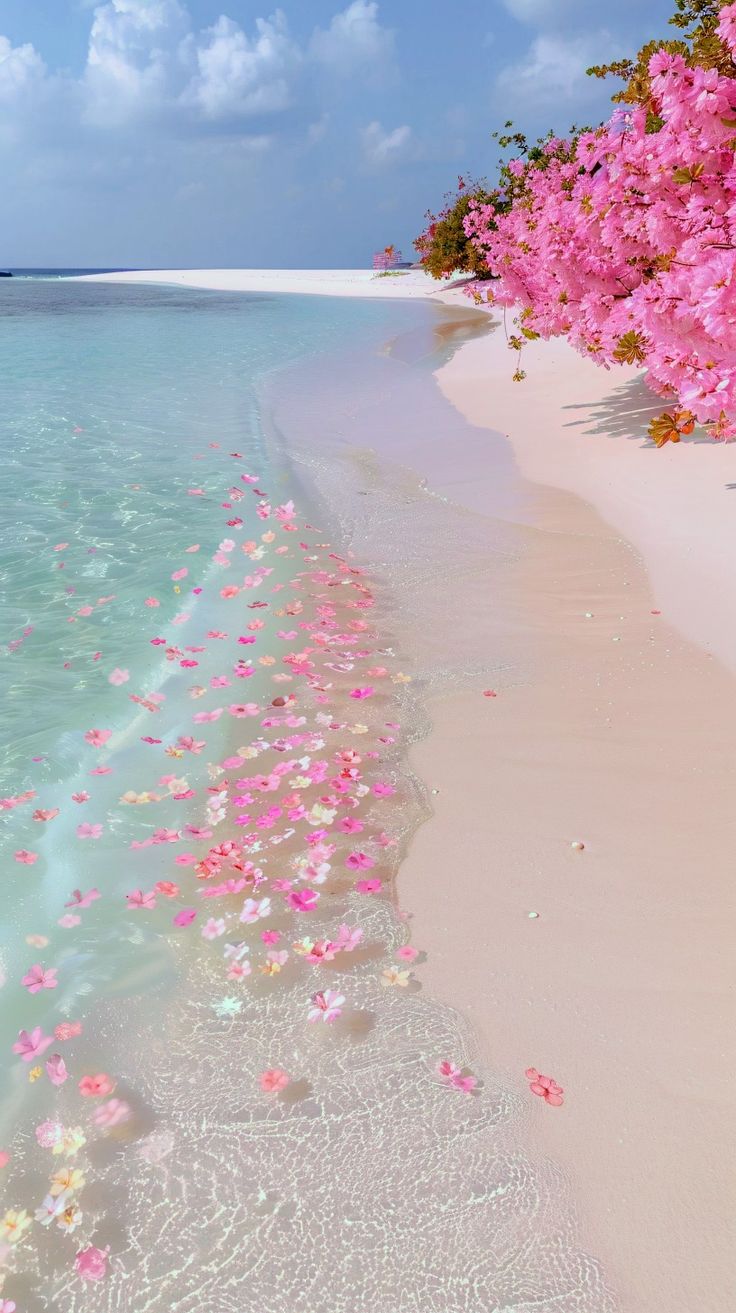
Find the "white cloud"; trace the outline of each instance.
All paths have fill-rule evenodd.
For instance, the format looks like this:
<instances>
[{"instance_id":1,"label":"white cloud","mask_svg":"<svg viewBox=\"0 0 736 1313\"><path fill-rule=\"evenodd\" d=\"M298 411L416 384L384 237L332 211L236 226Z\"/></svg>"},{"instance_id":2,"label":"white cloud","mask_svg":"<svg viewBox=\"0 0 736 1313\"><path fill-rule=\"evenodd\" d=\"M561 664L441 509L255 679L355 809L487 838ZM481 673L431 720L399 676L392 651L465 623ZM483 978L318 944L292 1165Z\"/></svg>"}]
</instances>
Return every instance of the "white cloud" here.
<instances>
[{"instance_id":1,"label":"white cloud","mask_svg":"<svg viewBox=\"0 0 736 1313\"><path fill-rule=\"evenodd\" d=\"M140 128L143 123L173 124L184 117L191 131L198 122L209 131L211 125L225 122L230 130L234 121L285 112L299 100L304 104L306 124L319 124L320 97L317 81L328 67L341 73L376 72L391 66L393 34L380 25L376 0L355 0L335 15L326 30L315 29L311 38L300 46L291 35L285 14L278 8L269 18L258 17L248 30L224 14L205 30L196 32L187 0L97 0L92 13L85 69L79 78L64 74L48 76L42 59L31 44L13 48L5 37L0 37L0 102L17 98L25 89L30 106L40 109L41 99L64 104L64 114L76 115L79 127L99 131ZM323 129L304 127L312 141ZM43 96L34 94L36 85L43 83Z\"/></svg>"},{"instance_id":2,"label":"white cloud","mask_svg":"<svg viewBox=\"0 0 736 1313\"><path fill-rule=\"evenodd\" d=\"M618 58L619 51L606 31L594 34L565 39L545 34L537 37L521 60L503 69L497 76L496 87L502 106L510 110L520 108L534 110L557 106L568 110L577 105L582 106L595 96L597 86L586 76L585 69L600 59L601 51L605 51L608 58Z\"/></svg>"},{"instance_id":3,"label":"white cloud","mask_svg":"<svg viewBox=\"0 0 736 1313\"><path fill-rule=\"evenodd\" d=\"M90 34L84 82L87 95L86 119L92 123L113 124L143 115L148 109L165 101L177 44L186 31L187 15L177 0L111 0L95 9Z\"/></svg>"},{"instance_id":4,"label":"white cloud","mask_svg":"<svg viewBox=\"0 0 736 1313\"><path fill-rule=\"evenodd\" d=\"M223 16L203 35L196 47L197 74L184 93L183 102L196 105L207 120L261 113L273 113L287 108L291 101L290 76L300 62L301 54L290 36L286 19L280 10L270 19L256 19L256 35L250 39L239 25Z\"/></svg>"},{"instance_id":5,"label":"white cloud","mask_svg":"<svg viewBox=\"0 0 736 1313\"><path fill-rule=\"evenodd\" d=\"M270 19L256 18L254 35L248 35L238 23L221 15L214 25L198 34L192 31L190 12L180 0L109 0L95 9L90 35L87 64L83 80L85 122L98 127L118 126L153 115L172 116L185 112L208 123L285 110L292 101L292 77L303 57L291 38L285 16L279 9Z\"/></svg>"},{"instance_id":6,"label":"white cloud","mask_svg":"<svg viewBox=\"0 0 736 1313\"><path fill-rule=\"evenodd\" d=\"M364 156L369 164L379 167L397 162L406 157L407 150L412 140L412 129L407 125L402 125L390 131L386 131L378 121L373 121L360 132Z\"/></svg>"},{"instance_id":7,"label":"white cloud","mask_svg":"<svg viewBox=\"0 0 736 1313\"><path fill-rule=\"evenodd\" d=\"M347 9L335 15L326 31L316 28L310 44L310 52L315 59L341 73L350 74L359 67L388 65L392 61L394 40L392 31L381 26L378 20L378 4L370 0L354 0Z\"/></svg>"},{"instance_id":8,"label":"white cloud","mask_svg":"<svg viewBox=\"0 0 736 1313\"><path fill-rule=\"evenodd\" d=\"M14 48L5 36L0 35L0 102L8 103L17 99L30 90L39 81L44 78L46 71L44 62L33 46L29 43Z\"/></svg>"}]
</instances>

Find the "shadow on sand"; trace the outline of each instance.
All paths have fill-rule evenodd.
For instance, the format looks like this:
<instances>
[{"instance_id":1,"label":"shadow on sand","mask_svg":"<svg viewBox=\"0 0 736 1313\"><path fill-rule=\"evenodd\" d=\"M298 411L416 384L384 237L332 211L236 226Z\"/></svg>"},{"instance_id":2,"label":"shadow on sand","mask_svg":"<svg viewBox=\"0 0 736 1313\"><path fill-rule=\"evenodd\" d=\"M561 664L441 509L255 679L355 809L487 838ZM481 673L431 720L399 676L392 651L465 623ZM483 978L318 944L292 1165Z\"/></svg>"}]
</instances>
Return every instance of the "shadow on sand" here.
<instances>
[{"instance_id":1,"label":"shadow on sand","mask_svg":"<svg viewBox=\"0 0 736 1313\"><path fill-rule=\"evenodd\" d=\"M648 424L666 408L666 403L651 392L643 378L639 377L616 386L607 396L597 402L568 405L564 409L569 412L582 411L583 415L579 418L569 420L567 427L580 427L586 434L598 434L613 438L622 437L639 442L644 447L656 453L657 448L646 432ZM683 443L711 443L712 441L702 430L696 429L692 435L680 438Z\"/></svg>"}]
</instances>

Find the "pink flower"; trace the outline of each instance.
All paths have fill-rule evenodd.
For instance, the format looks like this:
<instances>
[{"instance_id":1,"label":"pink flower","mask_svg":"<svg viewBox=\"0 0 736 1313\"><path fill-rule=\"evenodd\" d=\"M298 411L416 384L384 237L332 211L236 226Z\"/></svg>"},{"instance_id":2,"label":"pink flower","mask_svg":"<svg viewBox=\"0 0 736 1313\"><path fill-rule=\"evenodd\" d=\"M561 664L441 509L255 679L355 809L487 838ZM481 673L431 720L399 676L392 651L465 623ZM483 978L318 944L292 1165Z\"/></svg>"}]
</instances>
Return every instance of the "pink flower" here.
<instances>
[{"instance_id":1,"label":"pink flower","mask_svg":"<svg viewBox=\"0 0 736 1313\"><path fill-rule=\"evenodd\" d=\"M281 937L280 932L273 930L265 930L261 932L261 939L263 943L269 945L278 943Z\"/></svg>"},{"instance_id":2,"label":"pink flower","mask_svg":"<svg viewBox=\"0 0 736 1313\"><path fill-rule=\"evenodd\" d=\"M66 907L75 907L81 909L86 909L95 901L102 897L96 888L92 888L86 893L82 893L81 889L75 889L72 893L70 900L63 905Z\"/></svg>"},{"instance_id":3,"label":"pink flower","mask_svg":"<svg viewBox=\"0 0 736 1313\"><path fill-rule=\"evenodd\" d=\"M259 1082L262 1090L266 1093L270 1094L277 1093L286 1088L290 1081L289 1075L282 1069L275 1068L264 1071L259 1078Z\"/></svg>"},{"instance_id":4,"label":"pink flower","mask_svg":"<svg viewBox=\"0 0 736 1313\"><path fill-rule=\"evenodd\" d=\"M335 946L339 951L346 952L352 952L357 948L363 937L363 930L359 927L351 928L345 924L342 924L339 929L338 935L335 941Z\"/></svg>"},{"instance_id":5,"label":"pink flower","mask_svg":"<svg viewBox=\"0 0 736 1313\"><path fill-rule=\"evenodd\" d=\"M93 747L100 748L104 746L107 741L112 737L112 730L107 730L91 729L84 733L85 741Z\"/></svg>"},{"instance_id":6,"label":"pink flower","mask_svg":"<svg viewBox=\"0 0 736 1313\"><path fill-rule=\"evenodd\" d=\"M35 1137L40 1147L45 1148L53 1148L61 1143L64 1133L64 1128L59 1122L47 1121L35 1127Z\"/></svg>"},{"instance_id":7,"label":"pink flower","mask_svg":"<svg viewBox=\"0 0 736 1313\"><path fill-rule=\"evenodd\" d=\"M45 969L40 964L30 967L27 973L22 979L22 984L27 988L29 993L34 994L43 989L55 989L58 985L57 974L58 968Z\"/></svg>"},{"instance_id":8,"label":"pink flower","mask_svg":"<svg viewBox=\"0 0 736 1313\"><path fill-rule=\"evenodd\" d=\"M184 908L173 917L173 924L179 927L186 927L190 925L197 916L196 910L191 908Z\"/></svg>"},{"instance_id":9,"label":"pink flower","mask_svg":"<svg viewBox=\"0 0 736 1313\"><path fill-rule=\"evenodd\" d=\"M350 691L350 697L359 700L365 699L373 695L374 691L373 687L369 686L362 688L356 688Z\"/></svg>"},{"instance_id":10,"label":"pink flower","mask_svg":"<svg viewBox=\"0 0 736 1313\"><path fill-rule=\"evenodd\" d=\"M46 1062L45 1067L47 1075L52 1084L56 1086L60 1086L66 1081L68 1074L63 1058L58 1054L53 1054Z\"/></svg>"},{"instance_id":11,"label":"pink flower","mask_svg":"<svg viewBox=\"0 0 736 1313\"><path fill-rule=\"evenodd\" d=\"M573 348L602 367L646 365L646 382L655 392L672 398L672 404L648 428L655 445L681 441L699 421L716 440L736 437L736 372L733 368L736 321L733 314L733 282L736 260L731 239L736 193L728 115L734 104L734 76L659 48L649 58L652 101L619 108L608 122L571 140L550 139L539 158L509 160L508 172L522 183L516 198L473 199L463 223L466 235L497 280L490 297L480 292L482 302L516 307L526 335L565 338ZM736 50L736 6L729 4L720 9L718 33L730 51ZM432 249L433 225L419 238L425 253ZM655 110L660 123L653 133L647 109Z\"/></svg>"},{"instance_id":12,"label":"pink flower","mask_svg":"<svg viewBox=\"0 0 736 1313\"><path fill-rule=\"evenodd\" d=\"M106 1277L109 1251L109 1245L104 1250L89 1244L85 1249L78 1251L75 1260L75 1267L78 1275L85 1281L98 1281Z\"/></svg>"},{"instance_id":13,"label":"pink flower","mask_svg":"<svg viewBox=\"0 0 736 1313\"><path fill-rule=\"evenodd\" d=\"M396 790L389 782L378 782L373 785L373 792L376 797L387 797L395 794Z\"/></svg>"},{"instance_id":14,"label":"pink flower","mask_svg":"<svg viewBox=\"0 0 736 1313\"><path fill-rule=\"evenodd\" d=\"M10 1153L5 1150L0 1150L0 1170L6 1167L10 1161Z\"/></svg>"},{"instance_id":15,"label":"pink flower","mask_svg":"<svg viewBox=\"0 0 736 1313\"><path fill-rule=\"evenodd\" d=\"M97 1075L84 1077L79 1081L78 1086L79 1090L83 1097L103 1097L111 1093L115 1087L115 1083L110 1076L105 1073L98 1073Z\"/></svg>"},{"instance_id":16,"label":"pink flower","mask_svg":"<svg viewBox=\"0 0 736 1313\"><path fill-rule=\"evenodd\" d=\"M228 979L244 979L252 973L252 969L250 964L247 960L242 962L236 961L231 962L227 974Z\"/></svg>"},{"instance_id":17,"label":"pink flower","mask_svg":"<svg viewBox=\"0 0 736 1313\"><path fill-rule=\"evenodd\" d=\"M267 897L257 901L251 898L247 899L243 906L240 916L240 921L249 924L255 923L258 919L262 919L270 915L271 907L271 899Z\"/></svg>"},{"instance_id":18,"label":"pink flower","mask_svg":"<svg viewBox=\"0 0 736 1313\"><path fill-rule=\"evenodd\" d=\"M118 1098L113 1098L100 1105L93 1114L92 1120L98 1126L105 1129L109 1129L127 1122L132 1115L132 1111L128 1103Z\"/></svg>"},{"instance_id":19,"label":"pink flower","mask_svg":"<svg viewBox=\"0 0 736 1313\"><path fill-rule=\"evenodd\" d=\"M196 713L193 719L195 723L214 723L219 719L222 713L222 708Z\"/></svg>"},{"instance_id":20,"label":"pink flower","mask_svg":"<svg viewBox=\"0 0 736 1313\"><path fill-rule=\"evenodd\" d=\"M361 851L355 851L350 854L346 860L346 866L353 870L371 869L375 864L374 860Z\"/></svg>"},{"instance_id":21,"label":"pink flower","mask_svg":"<svg viewBox=\"0 0 736 1313\"><path fill-rule=\"evenodd\" d=\"M76 1037L82 1033L82 1027L80 1022L63 1022L56 1026L54 1032L55 1038L59 1041L66 1041Z\"/></svg>"},{"instance_id":22,"label":"pink flower","mask_svg":"<svg viewBox=\"0 0 736 1313\"><path fill-rule=\"evenodd\" d=\"M328 1023L335 1021L341 1015L342 1006L345 1002L345 997L337 992L329 989L324 991L320 991L311 996L310 1001L312 1005L308 1013L308 1021L313 1022L321 1020Z\"/></svg>"},{"instance_id":23,"label":"pink flower","mask_svg":"<svg viewBox=\"0 0 736 1313\"><path fill-rule=\"evenodd\" d=\"M131 909L135 909L152 910L156 905L156 894L152 891L143 891L139 889L125 895L128 904Z\"/></svg>"},{"instance_id":24,"label":"pink flower","mask_svg":"<svg viewBox=\"0 0 736 1313\"><path fill-rule=\"evenodd\" d=\"M16 1304L14 1300L10 1299L4 1299L0 1296L0 1313L16 1313Z\"/></svg>"},{"instance_id":25,"label":"pink flower","mask_svg":"<svg viewBox=\"0 0 736 1313\"><path fill-rule=\"evenodd\" d=\"M286 900L293 910L304 913L314 910L320 895L315 891L311 889L305 889L287 893Z\"/></svg>"},{"instance_id":26,"label":"pink flower","mask_svg":"<svg viewBox=\"0 0 736 1313\"><path fill-rule=\"evenodd\" d=\"M719 37L731 52L732 54L736 54L736 6L733 4L728 4L721 10L717 29Z\"/></svg>"},{"instance_id":27,"label":"pink flower","mask_svg":"<svg viewBox=\"0 0 736 1313\"><path fill-rule=\"evenodd\" d=\"M102 835L103 829L102 825L98 824L85 822L78 825L76 831L78 838L83 840L88 839L97 839Z\"/></svg>"},{"instance_id":28,"label":"pink flower","mask_svg":"<svg viewBox=\"0 0 736 1313\"><path fill-rule=\"evenodd\" d=\"M410 945L402 945L396 952L396 957L404 961L413 962L419 955L419 950Z\"/></svg>"},{"instance_id":29,"label":"pink flower","mask_svg":"<svg viewBox=\"0 0 736 1313\"><path fill-rule=\"evenodd\" d=\"M340 951L340 945L328 940L321 940L313 943L311 949L304 954L305 961L315 964L320 964L324 962L334 960L337 952Z\"/></svg>"},{"instance_id":30,"label":"pink flower","mask_svg":"<svg viewBox=\"0 0 736 1313\"><path fill-rule=\"evenodd\" d=\"M180 891L179 887L176 883L169 881L158 881L154 887L154 891L159 894L166 897L176 897Z\"/></svg>"},{"instance_id":31,"label":"pink flower","mask_svg":"<svg viewBox=\"0 0 736 1313\"><path fill-rule=\"evenodd\" d=\"M381 879L373 878L371 879L357 881L355 887L359 893L369 895L380 892L382 885Z\"/></svg>"},{"instance_id":32,"label":"pink flower","mask_svg":"<svg viewBox=\"0 0 736 1313\"><path fill-rule=\"evenodd\" d=\"M344 817L338 823L336 828L342 833L349 834L361 832L364 828L363 822L357 819L350 817Z\"/></svg>"},{"instance_id":33,"label":"pink flower","mask_svg":"<svg viewBox=\"0 0 736 1313\"><path fill-rule=\"evenodd\" d=\"M34 852L22 849L15 852L14 857L17 862L29 865L34 864L38 858L38 854Z\"/></svg>"},{"instance_id":34,"label":"pink flower","mask_svg":"<svg viewBox=\"0 0 736 1313\"><path fill-rule=\"evenodd\" d=\"M286 962L289 961L289 953L287 953L285 948L270 948L266 956L269 962L279 970L281 970L282 966L286 966Z\"/></svg>"},{"instance_id":35,"label":"pink flower","mask_svg":"<svg viewBox=\"0 0 736 1313\"><path fill-rule=\"evenodd\" d=\"M145 600L145 605L150 608L156 608L161 605L160 601L154 597L150 597Z\"/></svg>"},{"instance_id":36,"label":"pink flower","mask_svg":"<svg viewBox=\"0 0 736 1313\"><path fill-rule=\"evenodd\" d=\"M89 793L85 791L80 791L72 795L72 800L77 804L82 804L88 801L90 797Z\"/></svg>"},{"instance_id":37,"label":"pink flower","mask_svg":"<svg viewBox=\"0 0 736 1313\"><path fill-rule=\"evenodd\" d=\"M541 1074L533 1067L525 1070L525 1075L530 1084L530 1089L532 1093L543 1099L552 1106L560 1106L565 1102L562 1097L564 1090L551 1078Z\"/></svg>"},{"instance_id":38,"label":"pink flower","mask_svg":"<svg viewBox=\"0 0 736 1313\"><path fill-rule=\"evenodd\" d=\"M59 808L45 809L38 808L34 811L32 817L33 820L39 822L47 822L59 815Z\"/></svg>"},{"instance_id":39,"label":"pink flower","mask_svg":"<svg viewBox=\"0 0 736 1313\"><path fill-rule=\"evenodd\" d=\"M445 1083L466 1093L473 1093L477 1086L477 1078L471 1075L463 1075L460 1067L447 1060L439 1062L437 1068L438 1074Z\"/></svg>"},{"instance_id":40,"label":"pink flower","mask_svg":"<svg viewBox=\"0 0 736 1313\"><path fill-rule=\"evenodd\" d=\"M224 919L209 918L201 930L201 936L211 941L224 934L226 929L226 923Z\"/></svg>"},{"instance_id":41,"label":"pink flower","mask_svg":"<svg viewBox=\"0 0 736 1313\"><path fill-rule=\"evenodd\" d=\"M35 1027L30 1033L24 1029L19 1032L18 1040L12 1045L12 1051L21 1056L23 1061L28 1062L41 1055L53 1042L52 1037L43 1035L41 1027Z\"/></svg>"}]
</instances>

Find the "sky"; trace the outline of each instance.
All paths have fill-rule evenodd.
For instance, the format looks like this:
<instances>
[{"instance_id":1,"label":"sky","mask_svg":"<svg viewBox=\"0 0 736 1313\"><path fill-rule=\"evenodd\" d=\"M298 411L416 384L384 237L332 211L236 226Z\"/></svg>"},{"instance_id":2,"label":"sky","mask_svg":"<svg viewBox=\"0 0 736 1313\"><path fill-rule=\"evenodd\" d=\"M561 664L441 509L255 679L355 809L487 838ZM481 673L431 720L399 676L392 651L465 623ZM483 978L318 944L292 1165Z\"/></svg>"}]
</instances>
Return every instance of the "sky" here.
<instances>
[{"instance_id":1,"label":"sky","mask_svg":"<svg viewBox=\"0 0 736 1313\"><path fill-rule=\"evenodd\" d=\"M393 241L408 257L427 208L438 208L458 177L493 178L499 151L490 134L509 120L531 135L600 121L609 114L611 86L585 76L585 67L634 52L651 37L667 35L673 0L354 0L286 0L275 10L260 0L0 0L0 267L363 267L374 252Z\"/></svg>"}]
</instances>

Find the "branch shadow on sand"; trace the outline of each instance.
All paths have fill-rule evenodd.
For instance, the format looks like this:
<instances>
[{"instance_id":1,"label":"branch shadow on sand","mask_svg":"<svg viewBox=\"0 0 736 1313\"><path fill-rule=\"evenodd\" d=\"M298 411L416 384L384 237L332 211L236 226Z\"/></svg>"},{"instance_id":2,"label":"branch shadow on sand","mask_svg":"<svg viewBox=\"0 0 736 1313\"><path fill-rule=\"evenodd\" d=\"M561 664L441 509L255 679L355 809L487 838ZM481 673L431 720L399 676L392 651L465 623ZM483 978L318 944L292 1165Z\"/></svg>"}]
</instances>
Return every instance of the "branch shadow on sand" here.
<instances>
[{"instance_id":1,"label":"branch shadow on sand","mask_svg":"<svg viewBox=\"0 0 736 1313\"><path fill-rule=\"evenodd\" d=\"M666 408L666 402L654 395L641 376L617 386L601 400L567 405L563 408L568 412L583 411L580 418L570 419L565 427L579 427L585 433L638 441L644 447L656 453L657 448L647 433L647 425ZM683 443L712 443L711 439L702 430L696 429L692 435L680 437Z\"/></svg>"}]
</instances>

